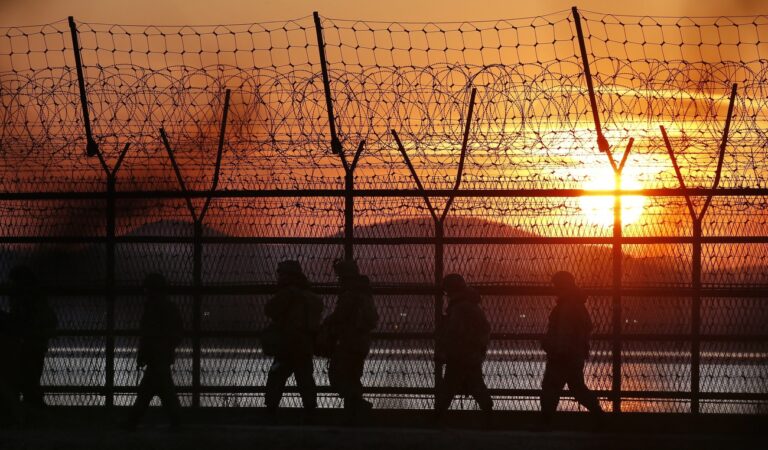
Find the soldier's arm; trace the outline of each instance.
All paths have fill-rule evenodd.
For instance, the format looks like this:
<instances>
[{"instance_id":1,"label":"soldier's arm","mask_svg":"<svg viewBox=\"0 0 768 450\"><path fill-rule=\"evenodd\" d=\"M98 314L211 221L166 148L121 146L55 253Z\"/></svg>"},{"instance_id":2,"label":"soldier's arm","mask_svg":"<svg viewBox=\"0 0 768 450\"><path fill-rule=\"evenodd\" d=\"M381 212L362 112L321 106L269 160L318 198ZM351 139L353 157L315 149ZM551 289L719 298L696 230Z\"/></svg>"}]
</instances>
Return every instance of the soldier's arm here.
<instances>
[{"instance_id":1,"label":"soldier's arm","mask_svg":"<svg viewBox=\"0 0 768 450\"><path fill-rule=\"evenodd\" d=\"M454 307L453 311L447 315L444 321L443 326L443 335L460 335L464 332L463 327L464 317L465 311L459 308Z\"/></svg>"},{"instance_id":2,"label":"soldier's arm","mask_svg":"<svg viewBox=\"0 0 768 450\"><path fill-rule=\"evenodd\" d=\"M591 317L586 307L582 307L582 324L584 331L584 333L588 336L593 330L593 324L591 318Z\"/></svg>"},{"instance_id":3,"label":"soldier's arm","mask_svg":"<svg viewBox=\"0 0 768 450\"><path fill-rule=\"evenodd\" d=\"M349 294L343 293L338 298L337 303L333 311L330 315L328 320L332 327L332 328L337 329L347 323L352 319L352 307Z\"/></svg>"},{"instance_id":4,"label":"soldier's arm","mask_svg":"<svg viewBox=\"0 0 768 450\"><path fill-rule=\"evenodd\" d=\"M315 328L318 329L322 318L324 308L324 304L322 298L313 294L314 299L313 304L314 302L313 311L314 319L316 326Z\"/></svg>"},{"instance_id":5,"label":"soldier's arm","mask_svg":"<svg viewBox=\"0 0 768 450\"><path fill-rule=\"evenodd\" d=\"M551 347L551 351L555 354L566 354L571 351L576 329L573 322L578 319L573 315L572 311L566 307L562 307L557 313L552 315L550 321L551 321L550 328L548 335Z\"/></svg>"},{"instance_id":6,"label":"soldier's arm","mask_svg":"<svg viewBox=\"0 0 768 450\"><path fill-rule=\"evenodd\" d=\"M265 315L273 320L277 320L283 316L285 312L286 308L286 299L279 293L269 299L265 305L264 310Z\"/></svg>"}]
</instances>

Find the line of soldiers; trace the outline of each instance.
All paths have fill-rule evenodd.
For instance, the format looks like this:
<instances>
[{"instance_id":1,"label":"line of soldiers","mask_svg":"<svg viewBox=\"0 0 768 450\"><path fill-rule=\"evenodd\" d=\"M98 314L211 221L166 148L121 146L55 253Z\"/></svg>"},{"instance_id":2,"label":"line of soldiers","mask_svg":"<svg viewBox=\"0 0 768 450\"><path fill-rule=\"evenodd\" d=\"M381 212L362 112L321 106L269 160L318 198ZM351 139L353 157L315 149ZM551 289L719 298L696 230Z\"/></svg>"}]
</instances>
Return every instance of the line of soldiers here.
<instances>
[{"instance_id":1,"label":"line of soldiers","mask_svg":"<svg viewBox=\"0 0 768 450\"><path fill-rule=\"evenodd\" d=\"M339 278L340 292L334 311L321 323L323 302L313 293L298 261L290 260L278 264L278 292L266 305L264 313L273 320L262 338L263 351L274 358L268 377L265 402L269 412L273 414L277 411L287 379L293 374L309 418L316 407L316 390L313 375L313 355L330 357L329 376L331 385L344 401L344 408L353 416L372 408L371 403L363 399L361 379L365 360L370 350L371 334L376 327L378 318L368 278L360 273L355 261L338 261L333 267ZM438 420L442 420L456 394L469 394L474 397L489 423L493 402L483 376L482 368L490 344L491 327L482 308L480 295L458 274L449 274L444 279L442 287L448 299L448 306L439 328L436 349L436 363L441 367L435 402L435 408ZM558 272L552 278L558 301L550 315L542 346L548 357L542 384L541 407L543 429L550 426L563 389L567 384L575 399L593 414L597 427L602 420L603 411L596 395L584 383L584 364L589 355L589 339L593 324L585 305L586 297L576 285L574 276L568 272Z\"/></svg>"},{"instance_id":2,"label":"line of soldiers","mask_svg":"<svg viewBox=\"0 0 768 450\"><path fill-rule=\"evenodd\" d=\"M273 321L262 337L262 347L265 353L274 357L267 379L265 402L268 412L274 415L278 408L287 379L293 374L302 398L303 405L310 418L316 407L316 392L313 376L313 355L329 357L329 382L343 400L345 409L353 419L357 413L371 410L372 404L364 399L361 381L365 360L370 350L371 334L378 324L378 315L373 299L368 277L361 275L356 263L351 260L339 260L333 266L339 280L339 294L334 311L322 322L323 301L313 293L298 261L291 260L281 262L278 266L278 293L265 305L265 313Z\"/></svg>"},{"instance_id":3,"label":"line of soldiers","mask_svg":"<svg viewBox=\"0 0 768 450\"><path fill-rule=\"evenodd\" d=\"M341 286L334 311L323 321L323 302L311 289L311 285L297 260L279 262L277 269L277 293L265 304L265 313L272 321L262 334L262 351L273 358L266 383L265 404L270 417L276 414L288 379L294 375L309 422L317 406L313 361L315 355L329 358L329 377L331 386L341 397L351 420L372 409L372 404L363 398L362 378L365 360L370 350L372 333L379 320L368 277L361 274L354 260L339 260L333 265ZM19 396L25 404L37 408L44 406L40 380L49 339L56 333L56 317L39 288L33 272L24 266L11 270L11 312L0 314L0 341L3 361L14 361L0 372L0 400L17 420L24 419ZM434 401L438 420L442 420L454 397L459 394L473 395L488 421L493 405L482 371L490 340L491 327L482 308L480 295L457 273L445 276L442 287L449 303L438 330L436 362L441 371ZM596 424L601 423L603 412L596 396L585 384L583 370L589 354L589 338L593 325L585 305L586 298L569 272L558 272L552 278L558 302L550 314L546 333L541 343L548 358L542 383L541 406L544 429L550 425L562 391L566 384L575 398L594 415ZM140 338L137 355L137 368L144 369L136 400L122 427L135 430L154 396L159 396L174 429L180 425L180 403L176 395L171 370L183 333L183 323L177 306L169 299L166 279L160 273L150 273L144 280L145 305L140 324Z\"/></svg>"}]
</instances>

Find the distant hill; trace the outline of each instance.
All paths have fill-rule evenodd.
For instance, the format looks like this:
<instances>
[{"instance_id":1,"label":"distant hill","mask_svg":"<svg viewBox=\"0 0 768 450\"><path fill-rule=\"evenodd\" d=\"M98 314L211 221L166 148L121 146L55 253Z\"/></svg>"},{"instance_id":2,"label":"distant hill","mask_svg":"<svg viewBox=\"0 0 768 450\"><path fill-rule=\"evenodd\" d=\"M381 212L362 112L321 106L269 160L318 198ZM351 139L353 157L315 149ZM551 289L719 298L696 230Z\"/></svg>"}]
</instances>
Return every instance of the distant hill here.
<instances>
[{"instance_id":1,"label":"distant hill","mask_svg":"<svg viewBox=\"0 0 768 450\"><path fill-rule=\"evenodd\" d=\"M612 251L608 245L532 244L512 245L483 244L478 245L446 245L444 255L445 272L459 272L475 283L499 282L521 284L546 284L553 273L559 270L571 270L583 285L610 286L612 278ZM342 255L341 245L299 244L205 244L203 252L203 273L206 284L270 283L274 278L274 270L280 259L299 259L313 282L333 282L332 261ZM100 283L104 276L105 250L103 245L90 245L73 249L62 250L48 246L36 252L0 245L0 269L8 270L14 263L30 263L45 281L52 284L81 285ZM404 244L398 245L360 245L355 247L355 254L363 271L377 284L413 283L431 283L433 279L434 246L430 245ZM132 284L141 279L145 273L155 270L165 272L173 283L192 283L192 244L161 243L157 244L119 244L116 249L117 280L122 284ZM680 251L682 255L635 257L625 254L623 259L624 283L629 286L686 285L690 280L690 255L686 247L669 245L668 249ZM462 236L485 237L534 237L538 235L501 223L474 218L449 218L445 226L445 237ZM356 237L428 237L433 235L434 226L430 218L390 220L358 226L354 229ZM145 224L131 231L127 236L151 236L192 237L192 223L178 221L158 221ZM754 284L768 282L765 268L749 266L750 276L740 275L739 268L731 268L718 275L704 277L715 282L747 280ZM203 228L204 236L223 237L227 235L210 228Z\"/></svg>"}]
</instances>

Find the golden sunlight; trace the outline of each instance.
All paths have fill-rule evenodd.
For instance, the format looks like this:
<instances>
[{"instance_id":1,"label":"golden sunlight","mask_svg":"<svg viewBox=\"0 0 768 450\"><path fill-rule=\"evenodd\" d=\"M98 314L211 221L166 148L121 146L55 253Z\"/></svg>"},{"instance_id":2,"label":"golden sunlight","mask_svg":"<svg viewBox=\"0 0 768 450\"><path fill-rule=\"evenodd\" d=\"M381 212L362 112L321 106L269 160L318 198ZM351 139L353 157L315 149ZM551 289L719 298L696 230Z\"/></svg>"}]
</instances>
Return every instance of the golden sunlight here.
<instances>
[{"instance_id":1,"label":"golden sunlight","mask_svg":"<svg viewBox=\"0 0 768 450\"><path fill-rule=\"evenodd\" d=\"M581 196L580 201L581 211L589 221L598 225L609 226L614 223L614 196ZM622 210L621 217L623 225L632 224L640 218L645 204L645 197L638 195L622 196ZM584 190L614 190L614 173L610 170L597 170L589 175L589 179L584 184ZM642 189L642 184L629 173L625 173L622 177L621 183L622 189Z\"/></svg>"}]
</instances>

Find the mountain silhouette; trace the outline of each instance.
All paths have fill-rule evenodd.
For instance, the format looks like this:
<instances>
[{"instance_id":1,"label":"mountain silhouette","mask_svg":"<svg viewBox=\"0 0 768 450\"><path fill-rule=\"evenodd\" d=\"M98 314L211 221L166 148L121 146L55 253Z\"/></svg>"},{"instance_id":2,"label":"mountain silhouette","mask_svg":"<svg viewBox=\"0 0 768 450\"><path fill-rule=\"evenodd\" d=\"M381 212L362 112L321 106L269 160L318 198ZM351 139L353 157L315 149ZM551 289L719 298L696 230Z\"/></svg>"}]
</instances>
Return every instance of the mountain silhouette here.
<instances>
[{"instance_id":1,"label":"mountain silhouette","mask_svg":"<svg viewBox=\"0 0 768 450\"><path fill-rule=\"evenodd\" d=\"M461 272L473 283L499 283L529 285L548 284L550 275L559 270L573 271L581 285L610 287L612 283L612 248L608 245L532 243L516 244L485 243L481 244L445 244L444 257L445 272ZM203 277L206 284L256 284L273 282L276 263L284 259L299 259L312 282L334 283L331 267L333 260L344 255L340 244L274 244L252 243L229 244L207 243L203 247ZM354 232L358 238L404 238L402 243L383 245L355 245L355 256L364 272L377 284L432 283L434 275L434 245L410 243L405 238L423 238L433 236L434 225L430 217L380 221L356 226ZM68 247L0 245L0 270L22 263L31 265L45 283L84 286L103 283L106 259L104 243ZM136 243L128 242L115 246L117 284L128 285L138 282L148 271L163 271L173 284L192 284L193 247L191 243L169 242ZM623 285L628 286L685 286L690 284L690 256L686 246L670 246L669 250L677 250L680 254L623 255ZM445 222L445 238L472 237L536 238L541 236L498 222L474 218L452 217ZM156 237L163 238L192 238L193 226L191 222L162 220L144 224L125 234L126 238ZM763 284L767 272L763 266L744 265L749 269L751 284ZM705 273L704 280L731 279L738 276L740 266L724 269L723 275ZM229 235L204 225L203 236L223 238ZM340 232L327 237L341 238Z\"/></svg>"}]
</instances>

